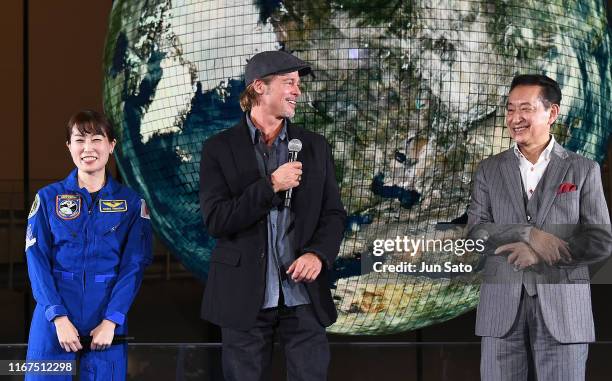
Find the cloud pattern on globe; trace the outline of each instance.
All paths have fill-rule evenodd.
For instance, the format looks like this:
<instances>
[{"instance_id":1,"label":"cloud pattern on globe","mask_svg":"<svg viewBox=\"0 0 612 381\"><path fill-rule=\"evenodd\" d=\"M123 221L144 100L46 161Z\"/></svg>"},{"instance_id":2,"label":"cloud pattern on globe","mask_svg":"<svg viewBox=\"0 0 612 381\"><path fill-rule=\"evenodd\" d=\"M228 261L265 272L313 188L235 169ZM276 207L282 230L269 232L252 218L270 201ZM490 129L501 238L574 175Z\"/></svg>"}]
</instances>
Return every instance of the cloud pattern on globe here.
<instances>
[{"instance_id":1,"label":"cloud pattern on globe","mask_svg":"<svg viewBox=\"0 0 612 381\"><path fill-rule=\"evenodd\" d=\"M443 0L420 2L369 0L310 1L184 0L116 0L113 5L105 51L104 74L105 110L117 128L120 143L116 156L124 180L146 197L157 233L188 269L205 279L213 241L205 232L198 204L200 150L203 140L236 123L241 114L237 97L244 88L243 71L247 58L260 51L284 49L311 63L316 76L304 79L300 104L294 121L324 135L333 147L338 182L349 219L339 258L334 265L332 288L340 319L328 330L346 334L374 334L400 332L445 321L472 309L478 301L478 275L441 276L427 273L421 275L363 272L361 258L371 253L374 240L402 236L432 238L458 238L464 231L457 225L465 222L473 172L478 162L511 146L504 124L504 107L509 84L514 74L532 72L545 73L560 82L563 91L562 114L554 128L555 137L565 147L598 161L603 158L611 130L611 33L601 1L477 1ZM474 256L452 257L453 263L476 263ZM417 255L404 260L420 261Z\"/></svg>"}]
</instances>

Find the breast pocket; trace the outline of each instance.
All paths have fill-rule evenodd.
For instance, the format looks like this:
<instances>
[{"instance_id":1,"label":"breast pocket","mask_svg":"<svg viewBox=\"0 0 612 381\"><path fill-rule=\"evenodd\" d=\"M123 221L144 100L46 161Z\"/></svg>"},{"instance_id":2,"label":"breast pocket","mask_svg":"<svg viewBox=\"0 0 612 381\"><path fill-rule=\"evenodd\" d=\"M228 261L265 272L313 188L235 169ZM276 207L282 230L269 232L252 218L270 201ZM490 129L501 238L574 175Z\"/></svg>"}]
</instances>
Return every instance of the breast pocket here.
<instances>
[{"instance_id":1,"label":"breast pocket","mask_svg":"<svg viewBox=\"0 0 612 381\"><path fill-rule=\"evenodd\" d=\"M54 218L50 219L50 226L53 237L53 257L60 267L66 269L71 269L80 262L80 258L85 247L85 234L80 231L80 224L78 220L64 222Z\"/></svg>"},{"instance_id":2,"label":"breast pocket","mask_svg":"<svg viewBox=\"0 0 612 381\"><path fill-rule=\"evenodd\" d=\"M576 191L572 192L568 192L556 195L546 220L556 223L571 224L579 222L580 202L579 192Z\"/></svg>"},{"instance_id":3,"label":"breast pocket","mask_svg":"<svg viewBox=\"0 0 612 381\"><path fill-rule=\"evenodd\" d=\"M104 255L104 253L111 253L116 254L120 252L124 239L124 233L121 229L125 221L122 215L124 213L114 213L108 216L103 216L97 224L96 229L97 242L99 246L99 250L98 251L100 255Z\"/></svg>"},{"instance_id":4,"label":"breast pocket","mask_svg":"<svg viewBox=\"0 0 612 381\"><path fill-rule=\"evenodd\" d=\"M305 188L314 186L315 187L319 186L320 187L324 180L323 173L313 168L309 168L303 170L302 178L300 183L300 187Z\"/></svg>"},{"instance_id":5,"label":"breast pocket","mask_svg":"<svg viewBox=\"0 0 612 381\"><path fill-rule=\"evenodd\" d=\"M61 220L55 217L50 219L50 227L54 241L54 246L58 247L67 246L73 246L82 244L86 236L82 233L82 224L79 219L67 221Z\"/></svg>"},{"instance_id":6,"label":"breast pocket","mask_svg":"<svg viewBox=\"0 0 612 381\"><path fill-rule=\"evenodd\" d=\"M313 169L304 170L302 177L302 180L297 188L294 188L292 202L297 210L312 210L313 207L319 207L323 196L324 182L325 180L321 172L314 171Z\"/></svg>"}]
</instances>

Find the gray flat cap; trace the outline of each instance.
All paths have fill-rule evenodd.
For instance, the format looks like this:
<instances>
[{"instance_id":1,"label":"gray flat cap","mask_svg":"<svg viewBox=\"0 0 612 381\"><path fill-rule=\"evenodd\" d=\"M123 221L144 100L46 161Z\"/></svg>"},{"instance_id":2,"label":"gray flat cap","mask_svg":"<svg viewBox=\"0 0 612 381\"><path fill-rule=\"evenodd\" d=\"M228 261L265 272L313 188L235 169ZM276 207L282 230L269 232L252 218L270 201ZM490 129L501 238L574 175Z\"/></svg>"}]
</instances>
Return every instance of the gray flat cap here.
<instances>
[{"instance_id":1,"label":"gray flat cap","mask_svg":"<svg viewBox=\"0 0 612 381\"><path fill-rule=\"evenodd\" d=\"M245 85L247 86L255 80L273 74L283 74L298 71L299 75L302 76L309 74L312 72L310 65L296 57L284 51L266 51L254 55L247 63L245 70Z\"/></svg>"}]
</instances>

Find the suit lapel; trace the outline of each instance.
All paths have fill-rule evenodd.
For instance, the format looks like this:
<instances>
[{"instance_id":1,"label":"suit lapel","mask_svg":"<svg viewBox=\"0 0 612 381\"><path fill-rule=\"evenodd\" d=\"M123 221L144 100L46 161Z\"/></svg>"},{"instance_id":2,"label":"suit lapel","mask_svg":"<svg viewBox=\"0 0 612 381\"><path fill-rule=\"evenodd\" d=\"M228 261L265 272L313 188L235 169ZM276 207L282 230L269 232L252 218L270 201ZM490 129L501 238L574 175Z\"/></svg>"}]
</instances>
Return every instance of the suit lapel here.
<instances>
[{"instance_id":1,"label":"suit lapel","mask_svg":"<svg viewBox=\"0 0 612 381\"><path fill-rule=\"evenodd\" d=\"M520 176L519 163L512 149L506 151L505 160L500 164L502 177L506 186L505 191L509 195L515 210L519 210L519 215L524 219L526 215L525 206L523 198L523 188Z\"/></svg>"},{"instance_id":2,"label":"suit lapel","mask_svg":"<svg viewBox=\"0 0 612 381\"><path fill-rule=\"evenodd\" d=\"M555 142L554 148L550 156L550 161L542 178L538 186L542 186L540 195L542 198L538 211L536 220L537 226L542 226L553 202L557 194L558 188L566 174L570 164L566 159L568 155L564 148L563 148Z\"/></svg>"},{"instance_id":3,"label":"suit lapel","mask_svg":"<svg viewBox=\"0 0 612 381\"><path fill-rule=\"evenodd\" d=\"M232 155L237 169L240 174L240 184L242 188L247 186L261 177L255 152L244 113L240 124L234 127L230 139L232 140L229 145L232 151Z\"/></svg>"}]
</instances>

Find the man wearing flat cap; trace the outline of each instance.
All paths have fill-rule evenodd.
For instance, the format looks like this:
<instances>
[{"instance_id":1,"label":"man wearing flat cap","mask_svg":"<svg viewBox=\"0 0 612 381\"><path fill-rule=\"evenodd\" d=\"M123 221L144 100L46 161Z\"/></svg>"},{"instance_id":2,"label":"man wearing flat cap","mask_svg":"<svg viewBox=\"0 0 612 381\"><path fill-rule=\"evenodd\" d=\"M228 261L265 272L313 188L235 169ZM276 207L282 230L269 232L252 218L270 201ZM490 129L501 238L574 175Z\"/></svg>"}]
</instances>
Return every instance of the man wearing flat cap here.
<instances>
[{"instance_id":1,"label":"man wearing flat cap","mask_svg":"<svg viewBox=\"0 0 612 381\"><path fill-rule=\"evenodd\" d=\"M239 98L244 114L238 124L208 139L203 146L200 167L200 204L208 234L217 240L210 259L210 268L202 306L202 317L222 327L224 377L229 381L269 380L274 334L278 334L287 362L287 380L326 380L330 355L325 330L337 317L329 286L329 272L338 253L344 230L346 214L342 205L335 177L331 147L322 136L291 124L300 94L300 77L312 73L309 64L282 50L258 53L248 61L245 71L246 88ZM296 161L289 161L290 152L299 151Z\"/></svg>"}]
</instances>

